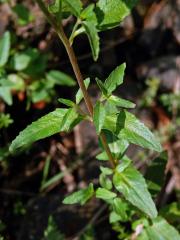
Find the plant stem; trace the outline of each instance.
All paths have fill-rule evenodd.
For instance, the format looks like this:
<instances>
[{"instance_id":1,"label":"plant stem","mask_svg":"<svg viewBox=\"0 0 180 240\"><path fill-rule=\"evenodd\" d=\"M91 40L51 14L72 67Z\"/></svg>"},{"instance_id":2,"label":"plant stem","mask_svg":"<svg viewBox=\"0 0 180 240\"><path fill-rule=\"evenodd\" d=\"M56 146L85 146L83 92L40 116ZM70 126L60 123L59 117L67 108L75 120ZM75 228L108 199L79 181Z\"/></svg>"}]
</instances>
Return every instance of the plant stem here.
<instances>
[{"instance_id":1,"label":"plant stem","mask_svg":"<svg viewBox=\"0 0 180 240\"><path fill-rule=\"evenodd\" d=\"M80 88L82 91L87 108L91 116L92 118L93 116L93 105L90 97L86 89L83 79L77 60L76 56L72 47L65 33L61 23L58 25L55 20L48 11L45 5L42 0L36 0L40 8L46 17L49 23L51 24L61 40L66 50L71 64L78 83ZM106 151L107 154L112 168L115 168L116 164L109 147L105 136L102 132L100 135L100 137L101 141L105 151Z\"/></svg>"}]
</instances>

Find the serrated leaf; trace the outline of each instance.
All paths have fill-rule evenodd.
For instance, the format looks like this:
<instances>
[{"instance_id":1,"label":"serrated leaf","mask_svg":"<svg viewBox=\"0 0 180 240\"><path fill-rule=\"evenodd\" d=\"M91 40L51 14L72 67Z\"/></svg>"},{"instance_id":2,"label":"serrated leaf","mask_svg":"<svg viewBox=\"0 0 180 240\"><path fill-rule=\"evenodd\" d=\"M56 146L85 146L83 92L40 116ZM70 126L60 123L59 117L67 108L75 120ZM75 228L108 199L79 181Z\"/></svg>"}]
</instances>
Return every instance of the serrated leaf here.
<instances>
[{"instance_id":1,"label":"serrated leaf","mask_svg":"<svg viewBox=\"0 0 180 240\"><path fill-rule=\"evenodd\" d=\"M70 9L72 14L76 16L77 17L79 17L82 9L82 2L79 0L64 0L64 3L66 3Z\"/></svg>"},{"instance_id":2,"label":"serrated leaf","mask_svg":"<svg viewBox=\"0 0 180 240\"><path fill-rule=\"evenodd\" d=\"M104 124L106 114L105 109L102 103L98 101L97 102L94 108L93 120L97 133L100 133L102 128Z\"/></svg>"},{"instance_id":3,"label":"serrated leaf","mask_svg":"<svg viewBox=\"0 0 180 240\"><path fill-rule=\"evenodd\" d=\"M19 134L11 144L10 147L10 151L13 152L19 149L27 146L38 140L48 137L61 131L68 130L68 132L73 125L74 127L74 125L77 120L79 121L79 117L80 116L76 115L77 118L70 119L72 120L67 123L69 123L69 127L68 125L64 123L62 127L62 124L63 120L67 113L68 113L68 109L61 109L59 108L54 111L42 117L28 126L22 131Z\"/></svg>"},{"instance_id":4,"label":"serrated leaf","mask_svg":"<svg viewBox=\"0 0 180 240\"><path fill-rule=\"evenodd\" d=\"M155 218L157 215L157 211L154 203L149 192L148 193L147 186L145 180L141 174L141 173L137 171L134 167L131 166L127 168L122 172L121 173L117 172L116 172L113 177L113 183L116 189L121 193L122 193L126 200L127 200L133 205L140 209L140 210L144 212L151 218Z\"/></svg>"},{"instance_id":5,"label":"serrated leaf","mask_svg":"<svg viewBox=\"0 0 180 240\"><path fill-rule=\"evenodd\" d=\"M153 225L146 228L145 229L142 233L138 238L138 240L142 239L153 240L180 240L180 236L177 230L164 219L161 217L159 217L153 221ZM146 238L142 238L142 236L146 236Z\"/></svg>"},{"instance_id":6,"label":"serrated leaf","mask_svg":"<svg viewBox=\"0 0 180 240\"><path fill-rule=\"evenodd\" d=\"M8 31L6 31L3 35L0 40L0 67L3 67L7 62L9 57L10 49L10 32Z\"/></svg>"},{"instance_id":7,"label":"serrated leaf","mask_svg":"<svg viewBox=\"0 0 180 240\"><path fill-rule=\"evenodd\" d=\"M83 94L81 89L79 89L76 95L76 104L79 104L83 98ZM84 80L84 82L86 89L89 87L90 82L90 78L88 78Z\"/></svg>"},{"instance_id":8,"label":"serrated leaf","mask_svg":"<svg viewBox=\"0 0 180 240\"><path fill-rule=\"evenodd\" d=\"M46 74L46 76L47 80L52 82L53 83L58 85L62 85L72 87L70 86L75 86L76 84L75 80L70 76L66 74L63 72L56 70L52 70L50 71Z\"/></svg>"},{"instance_id":9,"label":"serrated leaf","mask_svg":"<svg viewBox=\"0 0 180 240\"><path fill-rule=\"evenodd\" d=\"M110 200L116 197L117 195L117 194L108 190L104 188L98 188L96 191L96 197L104 200Z\"/></svg>"},{"instance_id":10,"label":"serrated leaf","mask_svg":"<svg viewBox=\"0 0 180 240\"><path fill-rule=\"evenodd\" d=\"M138 0L99 0L96 7L96 13L98 20L98 26L100 30L104 30L112 28L118 26L121 21L127 16L129 15L132 8L137 4Z\"/></svg>"},{"instance_id":11,"label":"serrated leaf","mask_svg":"<svg viewBox=\"0 0 180 240\"><path fill-rule=\"evenodd\" d=\"M94 22L89 21L85 21L84 20L83 25L85 29L85 31L88 37L91 48L92 53L94 61L96 61L98 58L100 50L100 40L97 29L94 23Z\"/></svg>"},{"instance_id":12,"label":"serrated leaf","mask_svg":"<svg viewBox=\"0 0 180 240\"><path fill-rule=\"evenodd\" d=\"M94 194L94 188L92 183L91 182L87 188L86 188L73 193L65 198L63 201L64 204L70 204L81 203L79 204L84 205Z\"/></svg>"},{"instance_id":13,"label":"serrated leaf","mask_svg":"<svg viewBox=\"0 0 180 240\"><path fill-rule=\"evenodd\" d=\"M112 95L108 98L108 102L112 103L110 104L117 106L115 107L128 108L135 108L136 105L128 100L124 99L121 98L113 95Z\"/></svg>"},{"instance_id":14,"label":"serrated leaf","mask_svg":"<svg viewBox=\"0 0 180 240\"><path fill-rule=\"evenodd\" d=\"M133 114L126 111L127 110L122 110L118 115L116 114L109 116L106 117L105 121L104 128L109 130L113 132L120 139L124 139L131 143L138 145L145 148L159 152L163 151L160 143L158 140L146 126L136 118Z\"/></svg>"},{"instance_id":15,"label":"serrated leaf","mask_svg":"<svg viewBox=\"0 0 180 240\"><path fill-rule=\"evenodd\" d=\"M121 85L123 83L125 68L126 68L126 64L124 63L119 66L113 71L112 72L109 76L105 81L104 85L107 90L109 96L119 85Z\"/></svg>"}]
</instances>

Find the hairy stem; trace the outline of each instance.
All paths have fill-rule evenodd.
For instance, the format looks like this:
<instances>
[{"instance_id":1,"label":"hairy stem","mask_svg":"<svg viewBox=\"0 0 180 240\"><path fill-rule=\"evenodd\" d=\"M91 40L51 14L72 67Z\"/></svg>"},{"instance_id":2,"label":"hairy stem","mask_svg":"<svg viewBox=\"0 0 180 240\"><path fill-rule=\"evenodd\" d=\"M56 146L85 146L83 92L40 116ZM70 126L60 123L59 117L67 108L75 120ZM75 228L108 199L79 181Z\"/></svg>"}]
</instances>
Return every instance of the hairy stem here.
<instances>
[{"instance_id":1,"label":"hairy stem","mask_svg":"<svg viewBox=\"0 0 180 240\"><path fill-rule=\"evenodd\" d=\"M59 24L57 24L55 20L48 11L45 5L42 0L36 0L40 8L46 17L49 23L51 24L61 40L66 50L71 64L78 83L80 88L81 88L86 105L91 117L93 117L93 105L90 97L84 83L82 74L79 67L76 56L72 47L65 33L61 23ZM116 163L113 157L107 142L105 135L102 133L101 132L100 137L101 141L105 150L107 154L112 167L114 168L116 165Z\"/></svg>"}]
</instances>

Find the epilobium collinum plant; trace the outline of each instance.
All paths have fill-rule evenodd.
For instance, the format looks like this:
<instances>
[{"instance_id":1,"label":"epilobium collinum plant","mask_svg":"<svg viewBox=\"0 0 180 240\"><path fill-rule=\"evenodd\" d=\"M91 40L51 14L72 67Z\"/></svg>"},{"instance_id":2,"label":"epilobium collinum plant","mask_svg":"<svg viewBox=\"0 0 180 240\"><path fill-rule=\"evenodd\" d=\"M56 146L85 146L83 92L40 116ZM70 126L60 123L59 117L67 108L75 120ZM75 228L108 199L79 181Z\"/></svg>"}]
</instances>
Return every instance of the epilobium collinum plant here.
<instances>
[{"instance_id":1,"label":"epilobium collinum plant","mask_svg":"<svg viewBox=\"0 0 180 240\"><path fill-rule=\"evenodd\" d=\"M106 167L102 166L100 168L101 173L99 177L99 187L95 189L92 183L86 188L76 192L65 198L63 204L73 204L77 203L83 205L89 200L94 197L101 199L108 204L110 211L110 222L113 223L120 221L125 221L130 218L130 214L134 213L141 219L146 219L146 221L142 221L143 227L136 239L148 239L152 240L159 239L179 239L179 233L161 217L157 217L158 213L154 202L149 191L145 178L142 175L133 165L133 163L126 154L129 144L135 144L144 148L158 152L162 152L162 148L160 143L149 129L132 114L128 109L134 108L135 104L127 100L121 98L114 95L114 92L123 82L126 64L124 63L117 67L109 76L105 81L99 79L95 79L102 94L93 107L92 102L87 90L90 83L90 79L83 79L72 45L76 36L83 33L87 34L91 47L93 59L97 61L100 50L100 45L99 32L107 30L116 27L130 12L133 7L137 4L138 0L100 0L95 4L91 4L85 7L80 0L55 0L53 4L47 5L41 0L36 0L37 3L63 44L66 50L80 89L76 94L74 102L68 99L59 99L67 107L63 108L58 108L34 122L21 132L12 143L9 151L14 152L26 147L36 141L52 135L61 131L66 132L70 131L83 120L88 120L93 122L98 136L100 140L100 145L103 152L96 157L101 161L107 161ZM69 14L73 15L76 20L72 33L68 38L64 31L62 24L62 19ZM80 103L83 99L86 103L88 114L81 112ZM161 153L159 159L166 163L166 158L165 153ZM129 206L133 206L133 211L129 211Z\"/></svg>"}]
</instances>

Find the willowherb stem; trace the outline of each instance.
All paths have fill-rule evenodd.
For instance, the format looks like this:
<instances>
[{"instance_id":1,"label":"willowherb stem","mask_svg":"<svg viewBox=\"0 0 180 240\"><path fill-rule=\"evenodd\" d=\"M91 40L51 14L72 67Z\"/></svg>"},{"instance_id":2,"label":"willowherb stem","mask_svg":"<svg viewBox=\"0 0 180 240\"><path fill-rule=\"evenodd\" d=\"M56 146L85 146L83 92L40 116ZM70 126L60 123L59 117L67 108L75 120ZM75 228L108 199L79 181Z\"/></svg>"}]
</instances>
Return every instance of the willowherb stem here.
<instances>
[{"instance_id":1,"label":"willowherb stem","mask_svg":"<svg viewBox=\"0 0 180 240\"><path fill-rule=\"evenodd\" d=\"M35 0L38 4L40 8L46 17L48 21L52 26L58 35L62 42L66 50L71 64L78 83L80 88L82 91L85 102L88 110L91 117L93 117L93 105L91 99L85 86L80 68L78 64L77 59L72 46L71 45L65 33L61 23L59 24L57 24L55 20L49 12L46 7L42 0ZM107 154L112 168L115 168L116 164L109 147L105 136L103 133L100 133L100 138L105 151L106 151Z\"/></svg>"}]
</instances>

